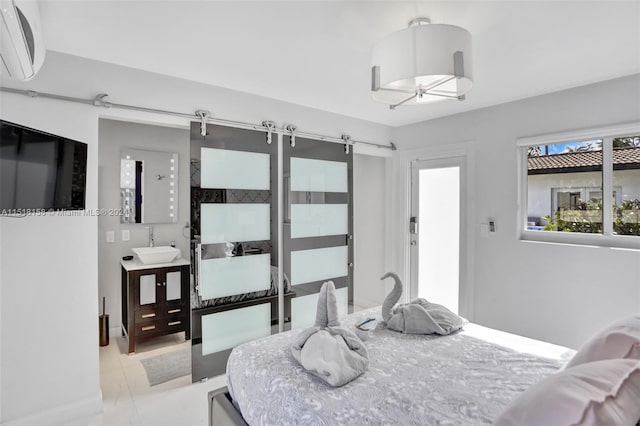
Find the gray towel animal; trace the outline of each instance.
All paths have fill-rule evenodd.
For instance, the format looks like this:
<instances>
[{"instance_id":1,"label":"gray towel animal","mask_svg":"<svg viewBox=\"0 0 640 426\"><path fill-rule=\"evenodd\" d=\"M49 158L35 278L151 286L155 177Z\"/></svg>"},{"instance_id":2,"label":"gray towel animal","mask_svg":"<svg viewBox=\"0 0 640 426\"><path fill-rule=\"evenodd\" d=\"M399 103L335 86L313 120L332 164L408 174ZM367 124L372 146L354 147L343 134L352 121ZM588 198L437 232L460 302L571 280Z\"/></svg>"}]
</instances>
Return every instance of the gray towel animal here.
<instances>
[{"instance_id":1,"label":"gray towel animal","mask_svg":"<svg viewBox=\"0 0 640 426\"><path fill-rule=\"evenodd\" d=\"M409 303L394 306L400 298L403 290L403 285L399 277L394 273L387 273L381 279L391 277L395 280L394 287L385 300L382 306L382 316L388 328L397 331L409 334L433 334L446 335L461 329L464 325L469 324L467 320L457 315L442 305L431 303L421 297Z\"/></svg>"},{"instance_id":2,"label":"gray towel animal","mask_svg":"<svg viewBox=\"0 0 640 426\"><path fill-rule=\"evenodd\" d=\"M291 346L291 351L295 359L307 370L332 386L342 386L362 374L368 368L368 352L361 339L351 331L340 326L338 315L335 287L332 280L324 283L320 291L317 307L316 320L314 326L301 332L295 339Z\"/></svg>"}]
</instances>

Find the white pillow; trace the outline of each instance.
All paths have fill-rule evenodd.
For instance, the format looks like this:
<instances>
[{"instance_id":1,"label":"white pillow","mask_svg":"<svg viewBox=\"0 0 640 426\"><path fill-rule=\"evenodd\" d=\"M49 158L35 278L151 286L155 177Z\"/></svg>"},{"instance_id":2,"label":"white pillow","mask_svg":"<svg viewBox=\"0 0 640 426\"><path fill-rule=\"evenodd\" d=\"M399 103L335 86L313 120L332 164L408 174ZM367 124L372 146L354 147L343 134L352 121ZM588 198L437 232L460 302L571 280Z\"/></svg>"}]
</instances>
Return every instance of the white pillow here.
<instances>
[{"instance_id":1,"label":"white pillow","mask_svg":"<svg viewBox=\"0 0 640 426\"><path fill-rule=\"evenodd\" d=\"M617 358L640 359L640 316L635 315L616 322L612 324L591 338L579 350L564 368L568 368L585 363L594 361Z\"/></svg>"},{"instance_id":2,"label":"white pillow","mask_svg":"<svg viewBox=\"0 0 640 426\"><path fill-rule=\"evenodd\" d=\"M530 388L513 401L495 422L495 426L523 426L616 425L635 425L640 418L640 360L622 359L611 359L584 364L564 370L543 380Z\"/></svg>"}]
</instances>

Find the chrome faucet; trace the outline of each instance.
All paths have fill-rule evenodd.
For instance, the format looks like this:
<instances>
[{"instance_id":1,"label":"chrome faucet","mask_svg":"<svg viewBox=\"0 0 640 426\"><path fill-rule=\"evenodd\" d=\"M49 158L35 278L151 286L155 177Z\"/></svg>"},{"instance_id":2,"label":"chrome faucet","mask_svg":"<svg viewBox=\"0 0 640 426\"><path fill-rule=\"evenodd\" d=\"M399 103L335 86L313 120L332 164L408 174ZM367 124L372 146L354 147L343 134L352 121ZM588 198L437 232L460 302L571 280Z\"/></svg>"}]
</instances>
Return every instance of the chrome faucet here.
<instances>
[{"instance_id":1,"label":"chrome faucet","mask_svg":"<svg viewBox=\"0 0 640 426\"><path fill-rule=\"evenodd\" d=\"M154 238L153 227L151 226L145 228L148 230L148 233L149 247L154 247Z\"/></svg>"}]
</instances>

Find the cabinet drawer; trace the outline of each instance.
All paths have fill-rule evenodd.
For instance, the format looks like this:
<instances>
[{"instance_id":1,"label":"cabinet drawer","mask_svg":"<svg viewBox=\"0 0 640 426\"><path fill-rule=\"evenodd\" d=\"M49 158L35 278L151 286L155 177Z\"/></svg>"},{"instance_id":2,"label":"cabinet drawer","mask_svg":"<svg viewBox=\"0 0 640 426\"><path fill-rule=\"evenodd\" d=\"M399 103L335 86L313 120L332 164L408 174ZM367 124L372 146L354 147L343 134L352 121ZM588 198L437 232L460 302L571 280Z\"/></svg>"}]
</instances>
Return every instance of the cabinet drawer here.
<instances>
[{"instance_id":1,"label":"cabinet drawer","mask_svg":"<svg viewBox=\"0 0 640 426\"><path fill-rule=\"evenodd\" d=\"M164 325L164 329L168 332L172 332L172 330L180 330L184 329L187 321L187 317L183 314L175 314L167 317L162 321Z\"/></svg>"},{"instance_id":2,"label":"cabinet drawer","mask_svg":"<svg viewBox=\"0 0 640 426\"><path fill-rule=\"evenodd\" d=\"M149 321L140 323L136 323L135 327L135 331L136 337L141 337L147 335L153 335L158 333L164 331L164 322L161 320L154 321Z\"/></svg>"},{"instance_id":3,"label":"cabinet drawer","mask_svg":"<svg viewBox=\"0 0 640 426\"><path fill-rule=\"evenodd\" d=\"M153 309L149 309L145 310L139 310L135 311L135 323L147 322L148 321L154 321L162 317L162 311Z\"/></svg>"},{"instance_id":4,"label":"cabinet drawer","mask_svg":"<svg viewBox=\"0 0 640 426\"><path fill-rule=\"evenodd\" d=\"M182 316L189 313L188 309L185 309L185 307L181 305L177 305L179 306L170 306L165 308L164 311L165 316Z\"/></svg>"}]
</instances>

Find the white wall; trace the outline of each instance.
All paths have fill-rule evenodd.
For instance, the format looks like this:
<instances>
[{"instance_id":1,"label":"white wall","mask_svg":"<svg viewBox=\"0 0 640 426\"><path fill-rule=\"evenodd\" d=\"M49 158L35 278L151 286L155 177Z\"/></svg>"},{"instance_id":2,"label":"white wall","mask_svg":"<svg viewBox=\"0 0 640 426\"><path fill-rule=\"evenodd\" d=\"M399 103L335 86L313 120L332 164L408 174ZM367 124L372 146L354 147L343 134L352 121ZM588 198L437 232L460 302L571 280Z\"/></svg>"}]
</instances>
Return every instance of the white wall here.
<instances>
[{"instance_id":1,"label":"white wall","mask_svg":"<svg viewBox=\"0 0 640 426\"><path fill-rule=\"evenodd\" d=\"M98 351L98 219L94 217L76 217L50 216L19 219L0 219L2 237L0 265L2 286L0 343L2 412L1 422L49 424L62 423L68 418L97 412L100 406ZM111 102L192 113L197 109L209 109L215 117L259 123L265 120L275 120L278 124L293 123L302 131L338 136L347 132L353 139L389 143L391 131L385 126L261 97L172 78L49 51L46 62L37 77L29 83L19 83L3 79L0 83L4 86L92 99L97 93L107 93ZM100 117L187 127L188 119L116 109L108 109L2 92L0 100L0 117L4 119L89 143L88 186L87 208L94 209L98 207L98 123ZM373 148L373 154L391 154L386 150ZM357 145L354 151L362 152L367 150Z\"/></svg>"},{"instance_id":2,"label":"white wall","mask_svg":"<svg viewBox=\"0 0 640 426\"><path fill-rule=\"evenodd\" d=\"M613 320L638 311L640 307L640 252L631 250L525 242L517 239L517 157L516 138L632 121L640 118L640 75L627 77L398 128L394 132L394 140L401 151L421 150L438 148L444 150L454 146L471 146L474 153L469 163L474 188L469 195L469 241L475 241L471 249L474 258L469 279L473 280L473 320L481 324L573 347L579 346L590 335ZM403 241L406 231L406 210L407 194L402 189L405 182L407 162L395 159L393 206L397 206L392 217L394 248L397 253L404 253ZM492 238L480 238L480 223L486 223L489 217L497 221L497 235ZM395 256L394 265L405 265L402 256ZM400 152L398 158L410 156Z\"/></svg>"},{"instance_id":3,"label":"white wall","mask_svg":"<svg viewBox=\"0 0 640 426\"><path fill-rule=\"evenodd\" d=\"M190 139L189 130L185 128L175 128L103 119L99 123L99 209L118 209L120 205L120 161L122 149L128 148L178 153L178 222L158 224L120 224L120 216L100 216L98 220L99 300L106 296L106 308L109 318L112 335L119 335L122 321L121 312L121 279L120 262L123 256L132 255L131 248L148 246L148 226L153 226L155 246L168 245L174 240L184 257L189 258L189 229L183 230L186 223L190 221ZM115 231L115 243L106 243L106 231ZM131 240L122 242L122 230L129 230ZM149 194L145 194L145 198L149 198Z\"/></svg>"},{"instance_id":4,"label":"white wall","mask_svg":"<svg viewBox=\"0 0 640 426\"><path fill-rule=\"evenodd\" d=\"M386 163L387 159L362 155L354 155L353 168L354 232L355 247L354 254L354 303L360 306L367 307L381 305L387 293L387 286L380 279L386 268L384 243L387 202L386 185Z\"/></svg>"},{"instance_id":5,"label":"white wall","mask_svg":"<svg viewBox=\"0 0 640 426\"><path fill-rule=\"evenodd\" d=\"M0 335L2 380L0 387L2 398L2 422L16 421L21 424L46 424L65 421L79 413L97 412L101 406L98 369L97 302L97 218L93 216L67 216L49 215L44 217L0 218L0 226L2 237L0 241L2 294L0 301L2 316ZM84 105L70 105L48 100L33 100L28 98L2 94L0 105L2 119L18 123L88 143L87 196L86 209L95 209L97 205L97 126L95 111Z\"/></svg>"}]
</instances>

